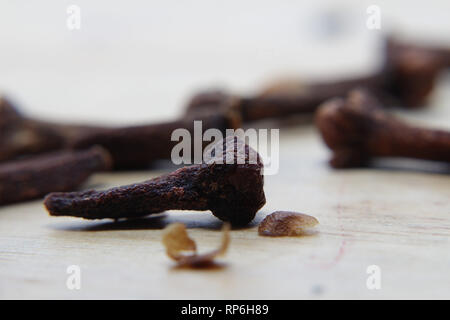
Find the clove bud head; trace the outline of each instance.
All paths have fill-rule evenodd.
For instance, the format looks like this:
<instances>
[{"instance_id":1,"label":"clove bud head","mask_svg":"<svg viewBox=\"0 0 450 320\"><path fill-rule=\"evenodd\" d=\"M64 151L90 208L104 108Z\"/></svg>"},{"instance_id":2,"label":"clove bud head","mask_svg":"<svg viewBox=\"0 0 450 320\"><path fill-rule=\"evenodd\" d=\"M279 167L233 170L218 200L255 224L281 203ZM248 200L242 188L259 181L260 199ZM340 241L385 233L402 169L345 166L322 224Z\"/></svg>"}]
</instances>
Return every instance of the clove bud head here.
<instances>
[{"instance_id":1,"label":"clove bud head","mask_svg":"<svg viewBox=\"0 0 450 320\"><path fill-rule=\"evenodd\" d=\"M371 132L380 126L379 122L385 118L385 114L381 111L377 101L365 89L357 89L350 92L347 98L335 98L325 102L319 108L316 114L315 119L316 125L320 132L325 143L334 153L330 161L330 165L336 168L357 167L366 164L370 157L370 149L371 145L374 141L371 140Z\"/></svg>"},{"instance_id":2,"label":"clove bud head","mask_svg":"<svg viewBox=\"0 0 450 320\"><path fill-rule=\"evenodd\" d=\"M320 106L316 115L316 124L322 135L324 141L333 152L333 157L330 162L333 167L342 168L367 165L372 158L381 158L385 157L394 158L410 158L433 161L450 162L450 132L443 130L416 126L408 123L384 111L374 97L368 91L359 89L351 91L346 99L333 99Z\"/></svg>"}]
</instances>

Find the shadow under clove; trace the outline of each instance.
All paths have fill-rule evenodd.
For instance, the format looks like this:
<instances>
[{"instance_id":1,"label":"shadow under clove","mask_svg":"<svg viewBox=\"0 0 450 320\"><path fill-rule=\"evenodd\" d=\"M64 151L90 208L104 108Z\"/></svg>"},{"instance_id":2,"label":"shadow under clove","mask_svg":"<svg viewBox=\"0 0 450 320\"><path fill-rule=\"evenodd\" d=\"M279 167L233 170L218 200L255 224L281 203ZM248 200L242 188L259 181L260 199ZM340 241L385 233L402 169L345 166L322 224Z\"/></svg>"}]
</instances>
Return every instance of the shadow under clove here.
<instances>
[{"instance_id":1,"label":"shadow under clove","mask_svg":"<svg viewBox=\"0 0 450 320\"><path fill-rule=\"evenodd\" d=\"M393 159L388 158L384 159L373 159L371 168L378 169L389 171L406 172L415 172L428 174L449 175L450 173L450 164L443 162L431 161L415 159L408 159L404 158L398 159Z\"/></svg>"},{"instance_id":2,"label":"shadow under clove","mask_svg":"<svg viewBox=\"0 0 450 320\"><path fill-rule=\"evenodd\" d=\"M224 222L207 213L177 213L175 214L160 214L148 216L140 218L135 218L101 221L87 221L85 220L76 222L52 224L49 227L55 230L81 232L92 232L134 230L161 230L173 223L181 223L185 224L187 229L203 229L221 231ZM232 227L232 230L240 230L251 229L258 225L265 215L257 215L253 221L246 226Z\"/></svg>"},{"instance_id":3,"label":"shadow under clove","mask_svg":"<svg viewBox=\"0 0 450 320\"><path fill-rule=\"evenodd\" d=\"M190 271L197 271L206 272L204 271L210 272L219 271L225 269L227 266L227 264L222 262L211 261L209 262L204 264L196 265L176 265L172 266L170 270L173 272Z\"/></svg>"}]
</instances>

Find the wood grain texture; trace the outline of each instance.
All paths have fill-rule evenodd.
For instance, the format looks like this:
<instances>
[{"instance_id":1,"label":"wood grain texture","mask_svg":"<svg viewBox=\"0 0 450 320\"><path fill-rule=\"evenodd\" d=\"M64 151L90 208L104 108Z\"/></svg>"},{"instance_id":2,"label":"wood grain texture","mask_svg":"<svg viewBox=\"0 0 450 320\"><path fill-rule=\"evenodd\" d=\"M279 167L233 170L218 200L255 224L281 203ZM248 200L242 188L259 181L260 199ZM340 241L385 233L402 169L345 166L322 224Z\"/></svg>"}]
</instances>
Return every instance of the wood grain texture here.
<instances>
[{"instance_id":1,"label":"wood grain texture","mask_svg":"<svg viewBox=\"0 0 450 320\"><path fill-rule=\"evenodd\" d=\"M266 177L267 204L260 212L251 227L232 231L230 251L222 260L226 264L225 268L210 270L177 270L165 254L161 241L161 229L173 221L186 223L192 237L197 241L200 251L209 249L219 243L221 222L208 213L198 212L169 212L159 217L125 221L89 221L72 218L50 218L39 201L6 207L0 209L0 298L75 298L224 299L258 298L265 299L337 298L448 298L450 291L450 242L450 182L449 175L415 170L362 169L341 171L332 171L326 164L328 153L314 129L310 126L282 129L280 170L277 175ZM256 224L267 214L276 210L294 210L315 216L320 222L317 235L297 238L266 238L258 236ZM100 174L91 179L90 186L102 188L147 179L159 172L137 172L133 173ZM382 270L382 290L368 290L366 286L366 267L377 264ZM68 290L66 268L74 264L81 266L82 290Z\"/></svg>"}]
</instances>

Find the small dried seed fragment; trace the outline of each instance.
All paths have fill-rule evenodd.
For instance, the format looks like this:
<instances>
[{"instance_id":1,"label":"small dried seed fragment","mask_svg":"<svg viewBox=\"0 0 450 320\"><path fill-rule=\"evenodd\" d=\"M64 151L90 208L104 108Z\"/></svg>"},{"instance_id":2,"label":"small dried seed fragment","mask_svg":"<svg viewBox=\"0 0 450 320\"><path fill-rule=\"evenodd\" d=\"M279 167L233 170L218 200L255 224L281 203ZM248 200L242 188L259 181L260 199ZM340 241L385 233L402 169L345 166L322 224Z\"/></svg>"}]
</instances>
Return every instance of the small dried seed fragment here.
<instances>
[{"instance_id":1,"label":"small dried seed fragment","mask_svg":"<svg viewBox=\"0 0 450 320\"><path fill-rule=\"evenodd\" d=\"M229 245L230 239L229 232L231 224L225 223L222 228L223 232L222 241L219 248L208 253L200 254L197 253L196 243L188 236L185 225L181 223L174 223L166 227L164 231L162 241L166 249L167 256L176 261L179 267L189 267L196 268L209 266L214 264L214 259L217 257L225 254ZM191 252L190 254L185 252Z\"/></svg>"},{"instance_id":2,"label":"small dried seed fragment","mask_svg":"<svg viewBox=\"0 0 450 320\"><path fill-rule=\"evenodd\" d=\"M188 251L192 252L196 255L196 245L194 241L188 236L185 225L181 223L174 223L165 228L162 241L166 248L166 252L169 257L176 261L180 260L185 256L182 252Z\"/></svg>"},{"instance_id":3,"label":"small dried seed fragment","mask_svg":"<svg viewBox=\"0 0 450 320\"><path fill-rule=\"evenodd\" d=\"M283 211L277 211L265 217L265 219L259 224L258 231L259 235L264 236L300 236L306 234L309 229L315 226L319 223L317 219L311 216L304 214L295 212Z\"/></svg>"}]
</instances>

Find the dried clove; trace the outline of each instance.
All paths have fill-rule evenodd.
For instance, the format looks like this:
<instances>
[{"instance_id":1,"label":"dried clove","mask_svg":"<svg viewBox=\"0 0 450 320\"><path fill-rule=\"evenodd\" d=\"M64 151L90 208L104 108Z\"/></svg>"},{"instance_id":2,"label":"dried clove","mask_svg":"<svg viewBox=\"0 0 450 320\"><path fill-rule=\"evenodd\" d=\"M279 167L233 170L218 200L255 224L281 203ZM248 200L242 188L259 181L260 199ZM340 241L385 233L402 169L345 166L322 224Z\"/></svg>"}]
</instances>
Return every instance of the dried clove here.
<instances>
[{"instance_id":1,"label":"dried clove","mask_svg":"<svg viewBox=\"0 0 450 320\"><path fill-rule=\"evenodd\" d=\"M309 233L310 229L317 225L319 223L316 218L305 214L295 212L285 211L277 211L265 217L263 221L259 224L258 231L259 235L264 236L270 236L274 237L285 236L299 236L304 235Z\"/></svg>"},{"instance_id":2,"label":"dried clove","mask_svg":"<svg viewBox=\"0 0 450 320\"><path fill-rule=\"evenodd\" d=\"M0 97L0 162L43 153L64 149L74 137L94 132L105 130L107 128L89 126L51 123L27 117L18 111L9 100L4 97Z\"/></svg>"},{"instance_id":3,"label":"dried clove","mask_svg":"<svg viewBox=\"0 0 450 320\"><path fill-rule=\"evenodd\" d=\"M86 181L89 176L95 172L110 169L112 165L111 158L107 151L99 147L94 147L88 150L74 151L58 151L12 162L8 162L0 165L0 205L34 199L44 196L50 192L55 191L69 191L73 190Z\"/></svg>"},{"instance_id":4,"label":"dried clove","mask_svg":"<svg viewBox=\"0 0 450 320\"><path fill-rule=\"evenodd\" d=\"M299 114L311 114L316 110L318 105L328 99L335 96L345 95L348 91L359 85L366 86L374 90L380 87L384 78L383 74L379 73L371 75L341 80L319 83L312 83L306 84L302 82L292 81L275 83L265 89L259 94L252 97L241 97L218 90L214 90L202 92L194 96L187 105L186 114L191 115L205 114L220 110L228 110L232 109L235 113L239 113L244 123L265 119L274 119L285 118L292 115Z\"/></svg>"},{"instance_id":5,"label":"dried clove","mask_svg":"<svg viewBox=\"0 0 450 320\"><path fill-rule=\"evenodd\" d=\"M195 120L202 120L202 129L216 128L225 133L226 129L230 128L234 129L240 126L240 119L237 114L229 110L225 112L184 118L180 120L158 124L113 128L97 126L88 126L73 124L58 124L25 117L4 98L0 100L0 161L11 160L26 156L64 149L84 149L96 145L101 145L110 152L114 160L114 169L135 169L149 166L154 160L169 159L172 148L176 143L171 141L171 134L175 129L182 128L188 129L192 134Z\"/></svg>"},{"instance_id":6,"label":"dried clove","mask_svg":"<svg viewBox=\"0 0 450 320\"><path fill-rule=\"evenodd\" d=\"M316 124L321 133L324 140L328 147L333 150L333 156L330 162L331 166L339 168L367 165L370 159L376 157L403 157L446 162L450 162L450 132L441 130L422 128L411 125L388 114L380 108L380 103L368 91L359 89L350 92L346 99L336 98L325 102L316 113Z\"/></svg>"},{"instance_id":7,"label":"dried clove","mask_svg":"<svg viewBox=\"0 0 450 320\"><path fill-rule=\"evenodd\" d=\"M193 97L188 104L186 110L186 114L194 114L207 113L215 110L234 109L241 113L243 122L250 122L263 119L275 119L287 117L296 114L312 114L322 102L334 97L344 97L348 92L356 87L366 87L381 100L384 106L399 105L406 107L415 107L425 105L426 100L433 88L436 80L442 69L450 66L450 48L435 48L411 44L405 44L392 37L388 37L385 41L383 64L379 70L369 75L358 77L325 82L310 83L295 79L290 79L273 83L254 96L243 97L218 90L201 92Z\"/></svg>"},{"instance_id":8,"label":"dried clove","mask_svg":"<svg viewBox=\"0 0 450 320\"><path fill-rule=\"evenodd\" d=\"M265 197L263 187L264 182L262 173L263 165L259 155L235 136L231 136L213 145L207 152L203 164L184 167L166 175L137 184L119 187L104 191L92 191L65 193L53 193L47 196L44 202L51 216L74 216L88 219L117 218L125 218L143 216L168 210L210 210L215 216L224 221L228 221L235 225L245 225L253 219L256 213L265 203Z\"/></svg>"},{"instance_id":9,"label":"dried clove","mask_svg":"<svg viewBox=\"0 0 450 320\"><path fill-rule=\"evenodd\" d=\"M202 121L202 130L204 131L210 128L219 129L223 134L228 129L237 129L240 125L240 120L233 112L226 112L187 118L176 121L155 124L121 128L113 128L95 132L89 132L76 138L71 142L70 147L78 149L88 147L94 145L100 145L106 148L112 154L116 169L132 169L145 167L155 160L170 159L172 149L179 142L175 141L171 141L171 134L176 129L185 128L194 136L194 120Z\"/></svg>"},{"instance_id":10,"label":"dried clove","mask_svg":"<svg viewBox=\"0 0 450 320\"><path fill-rule=\"evenodd\" d=\"M440 48L435 48L409 43L404 43L393 37L388 37L385 42L385 63L384 67L385 77L384 90L397 98L397 102L405 106L416 107L425 105L427 98L431 92L440 73L445 68L450 67L450 49Z\"/></svg>"},{"instance_id":11,"label":"dried clove","mask_svg":"<svg viewBox=\"0 0 450 320\"><path fill-rule=\"evenodd\" d=\"M33 122L26 119L22 116L6 98L2 97L0 99L0 161L10 160L20 155L27 154L32 154L50 151L58 148L63 144L60 138L51 128L43 128Z\"/></svg>"}]
</instances>

